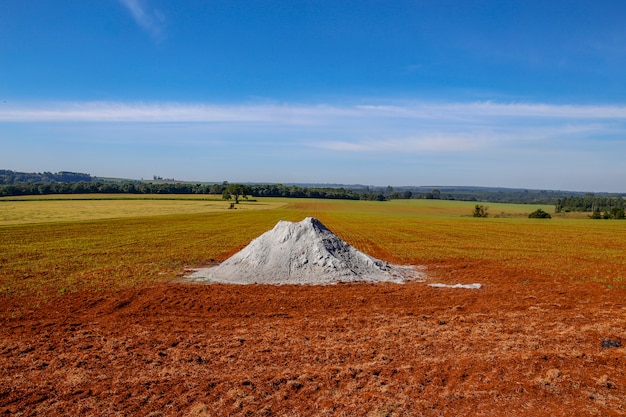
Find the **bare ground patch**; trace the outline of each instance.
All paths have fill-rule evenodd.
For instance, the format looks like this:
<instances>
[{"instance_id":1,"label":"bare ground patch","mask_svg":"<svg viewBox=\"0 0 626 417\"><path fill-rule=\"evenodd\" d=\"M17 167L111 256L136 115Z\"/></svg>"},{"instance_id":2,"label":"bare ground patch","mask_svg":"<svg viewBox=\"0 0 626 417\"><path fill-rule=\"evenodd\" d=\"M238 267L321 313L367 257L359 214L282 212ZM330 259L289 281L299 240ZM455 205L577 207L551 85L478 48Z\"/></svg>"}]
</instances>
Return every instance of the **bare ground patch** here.
<instances>
[{"instance_id":1,"label":"bare ground patch","mask_svg":"<svg viewBox=\"0 0 626 417\"><path fill-rule=\"evenodd\" d=\"M154 416L271 415L448 416L457 415L590 415L617 416L626 413L625 319L622 290L608 290L597 284L547 284L547 277L529 277L519 270L509 270L484 262L434 265L429 268L443 281L485 282L480 291L431 288L423 283L391 284L347 284L332 286L241 286L221 285L201 286L163 283L106 293L76 292L12 318L10 311L32 301L14 298L3 298L0 332L0 412L9 415L149 415ZM606 339L622 341L622 347L602 347Z\"/></svg>"}]
</instances>

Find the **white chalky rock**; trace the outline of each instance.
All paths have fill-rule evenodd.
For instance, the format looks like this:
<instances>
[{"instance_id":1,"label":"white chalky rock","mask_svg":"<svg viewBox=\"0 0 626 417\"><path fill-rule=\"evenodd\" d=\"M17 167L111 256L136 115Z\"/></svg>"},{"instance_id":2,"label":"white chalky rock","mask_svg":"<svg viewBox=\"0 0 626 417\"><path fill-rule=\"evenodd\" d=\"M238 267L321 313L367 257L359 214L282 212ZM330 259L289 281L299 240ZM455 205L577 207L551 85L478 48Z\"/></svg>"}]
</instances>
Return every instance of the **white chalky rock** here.
<instances>
[{"instance_id":1,"label":"white chalky rock","mask_svg":"<svg viewBox=\"0 0 626 417\"><path fill-rule=\"evenodd\" d=\"M246 247L216 267L197 269L188 277L199 281L241 284L331 284L341 282L390 282L401 283L407 280L423 278L423 274L410 266L396 266L369 256L349 245L334 234L315 218L309 217L298 223L279 221L274 228L255 239Z\"/></svg>"}]
</instances>

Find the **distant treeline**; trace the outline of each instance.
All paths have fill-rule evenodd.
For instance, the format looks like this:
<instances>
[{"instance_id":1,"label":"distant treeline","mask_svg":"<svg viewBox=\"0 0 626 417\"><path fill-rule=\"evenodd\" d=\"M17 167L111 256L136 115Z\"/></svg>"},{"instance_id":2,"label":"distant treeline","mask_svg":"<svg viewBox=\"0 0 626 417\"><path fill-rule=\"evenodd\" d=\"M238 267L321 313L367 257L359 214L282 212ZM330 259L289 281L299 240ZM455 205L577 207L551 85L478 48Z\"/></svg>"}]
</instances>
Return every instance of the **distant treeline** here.
<instances>
[{"instance_id":1,"label":"distant treeline","mask_svg":"<svg viewBox=\"0 0 626 417\"><path fill-rule=\"evenodd\" d=\"M54 183L18 183L6 185L0 185L0 196L46 195L61 194L205 194L222 195L228 185L226 182L219 184L206 184L154 182L124 182L120 183L95 181L96 182ZM249 185L250 197L278 197L342 199L357 200L361 199L372 200L387 200L383 194L359 193L342 188L307 188L296 186L286 186L277 184L269 185Z\"/></svg>"},{"instance_id":2,"label":"distant treeline","mask_svg":"<svg viewBox=\"0 0 626 417\"><path fill-rule=\"evenodd\" d=\"M562 198L557 200L555 204L555 213L566 212L592 212L591 218L598 219L624 219L625 201L623 197L599 196L592 194L587 194L583 196Z\"/></svg>"},{"instance_id":3,"label":"distant treeline","mask_svg":"<svg viewBox=\"0 0 626 417\"><path fill-rule=\"evenodd\" d=\"M92 177L88 174L62 171L57 173L46 172L40 173L35 173L17 172L9 170L0 170L0 184L10 184L31 183L52 184L68 182L92 182Z\"/></svg>"},{"instance_id":4,"label":"distant treeline","mask_svg":"<svg viewBox=\"0 0 626 417\"><path fill-rule=\"evenodd\" d=\"M624 209L624 199L617 195L600 195L578 192L480 187L453 187L447 186L434 188L421 186L385 187L377 187L362 185L308 184L247 184L251 197L271 197L316 198L383 201L398 199L430 199L481 202L555 205L555 212L579 211L611 213L613 209ZM125 194L203 194L222 195L229 182L207 184L186 182L166 181L155 175L155 181L115 180L93 177L88 174L61 171L57 173L28 173L0 170L0 196L15 196L28 195L118 193Z\"/></svg>"},{"instance_id":5,"label":"distant treeline","mask_svg":"<svg viewBox=\"0 0 626 417\"><path fill-rule=\"evenodd\" d=\"M107 194L111 193L130 194L213 194L221 193L225 187L220 186L214 190L211 186L205 185L181 183L140 183L126 182L122 183L112 182L96 181L92 182L38 183L19 183L0 186L0 196L44 195L65 194Z\"/></svg>"},{"instance_id":6,"label":"distant treeline","mask_svg":"<svg viewBox=\"0 0 626 417\"><path fill-rule=\"evenodd\" d=\"M342 187L311 187L295 185L269 184L251 184L246 186L251 197L277 197L339 199L354 200L384 201L398 199L426 199L539 204L552 204L556 201L561 202L556 211L579 211L580 205L568 206L569 202L576 201L583 197L555 198L558 192L544 191L510 190L505 191L467 188L463 189L451 189L446 192L435 189L425 190L418 187L408 188L354 186L354 188ZM172 182L157 181L153 182L143 181L107 181L90 177L90 181L70 182L23 182L0 185L0 196L44 195L65 194L203 194L222 195L229 184L228 182L208 184L204 183ZM49 175L45 173L44 178L59 178L63 176L75 175L75 179L85 174L59 173ZM595 205L603 211L606 205ZM612 199L624 202L616 197ZM593 211L589 208L584 211Z\"/></svg>"}]
</instances>

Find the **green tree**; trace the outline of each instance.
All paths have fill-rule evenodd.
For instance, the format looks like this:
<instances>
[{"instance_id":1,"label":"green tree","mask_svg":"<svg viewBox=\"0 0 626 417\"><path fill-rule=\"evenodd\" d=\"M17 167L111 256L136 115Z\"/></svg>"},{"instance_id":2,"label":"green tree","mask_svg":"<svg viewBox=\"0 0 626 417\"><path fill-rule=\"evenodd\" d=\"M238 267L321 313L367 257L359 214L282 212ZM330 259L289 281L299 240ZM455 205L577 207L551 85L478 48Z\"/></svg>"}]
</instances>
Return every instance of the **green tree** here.
<instances>
[{"instance_id":1,"label":"green tree","mask_svg":"<svg viewBox=\"0 0 626 417\"><path fill-rule=\"evenodd\" d=\"M427 199L441 199L441 194L440 190L436 189L434 189L425 195L426 200Z\"/></svg>"},{"instance_id":2,"label":"green tree","mask_svg":"<svg viewBox=\"0 0 626 417\"><path fill-rule=\"evenodd\" d=\"M223 198L227 200L234 198L237 205L240 198L247 199L247 196L251 194L251 190L248 185L238 184L228 184L226 188L223 193Z\"/></svg>"},{"instance_id":3,"label":"green tree","mask_svg":"<svg viewBox=\"0 0 626 417\"><path fill-rule=\"evenodd\" d=\"M611 210L613 218L616 219L622 219L626 218L624 209L620 208L615 208Z\"/></svg>"},{"instance_id":4,"label":"green tree","mask_svg":"<svg viewBox=\"0 0 626 417\"><path fill-rule=\"evenodd\" d=\"M488 217L488 212L487 214L488 207L486 207L482 205L476 205L472 213L473 217L484 217L484 218Z\"/></svg>"}]
</instances>

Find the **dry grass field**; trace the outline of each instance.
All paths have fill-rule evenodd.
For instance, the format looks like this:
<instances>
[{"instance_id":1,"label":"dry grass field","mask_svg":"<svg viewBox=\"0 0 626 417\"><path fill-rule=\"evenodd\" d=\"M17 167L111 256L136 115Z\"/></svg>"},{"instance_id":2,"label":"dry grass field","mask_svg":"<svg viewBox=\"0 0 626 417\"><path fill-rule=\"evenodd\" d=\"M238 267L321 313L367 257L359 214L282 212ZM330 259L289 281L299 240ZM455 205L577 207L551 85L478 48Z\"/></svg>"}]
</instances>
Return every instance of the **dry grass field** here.
<instances>
[{"instance_id":1,"label":"dry grass field","mask_svg":"<svg viewBox=\"0 0 626 417\"><path fill-rule=\"evenodd\" d=\"M52 197L48 196L29 196L5 198L0 198L0 225L70 222L85 220L155 216L171 214L188 214L214 212L221 212L229 209L229 205L224 203L220 196L191 195L180 197L169 195L138 195L134 196L122 195L56 195ZM273 209L285 205L279 199L272 202L250 202L237 208L244 210Z\"/></svg>"},{"instance_id":2,"label":"dry grass field","mask_svg":"<svg viewBox=\"0 0 626 417\"><path fill-rule=\"evenodd\" d=\"M540 206L488 204L491 218L471 218L472 203L417 200L384 202L264 199L240 204L239 210L227 210L227 202L200 200L111 200L102 200L103 206L89 208L95 201L0 201L0 413L25 416L100 415L202 416L245 415L308 416L314 415L411 416L584 415L617 416L626 414L626 256L626 222L564 217L536 221L525 216ZM313 215L354 247L390 262L426 266L427 283L308 286L265 286L191 285L180 280L186 268L208 265L224 260L282 219L297 221ZM480 290L439 289L427 286L428 282L484 284Z\"/></svg>"}]
</instances>

